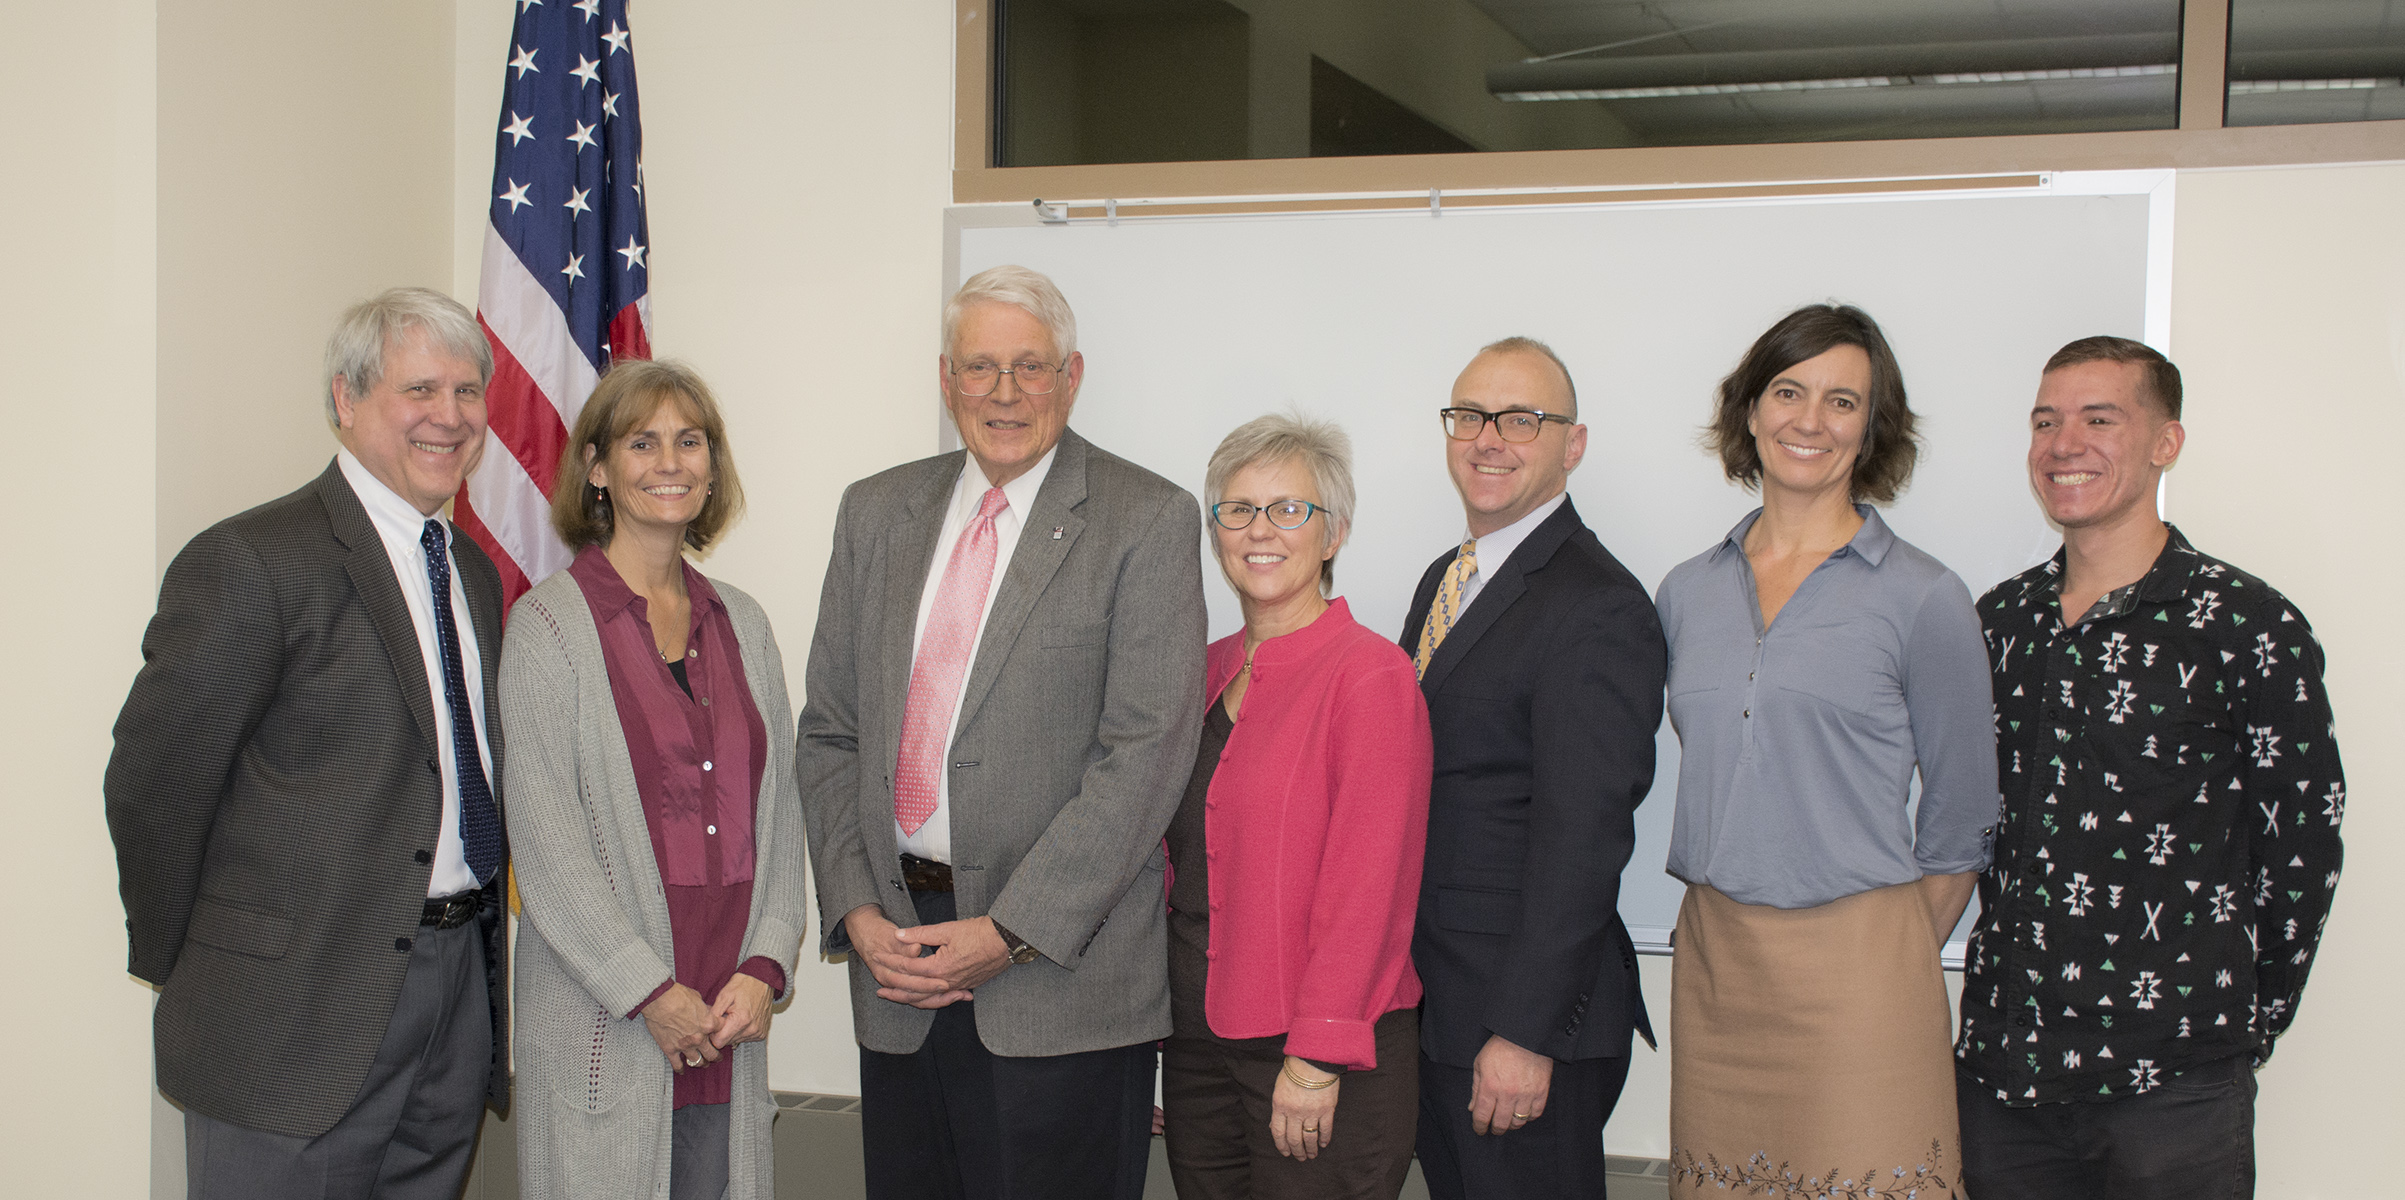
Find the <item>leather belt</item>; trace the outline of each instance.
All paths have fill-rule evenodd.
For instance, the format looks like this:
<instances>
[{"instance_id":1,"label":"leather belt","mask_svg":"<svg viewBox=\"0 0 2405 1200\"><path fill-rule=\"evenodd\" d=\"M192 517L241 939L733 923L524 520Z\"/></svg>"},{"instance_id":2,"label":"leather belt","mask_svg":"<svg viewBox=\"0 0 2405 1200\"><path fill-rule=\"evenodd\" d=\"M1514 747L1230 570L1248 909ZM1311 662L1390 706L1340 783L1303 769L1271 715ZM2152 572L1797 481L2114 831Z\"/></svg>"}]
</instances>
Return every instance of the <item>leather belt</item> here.
<instances>
[{"instance_id":1,"label":"leather belt","mask_svg":"<svg viewBox=\"0 0 2405 1200\"><path fill-rule=\"evenodd\" d=\"M479 890L459 893L448 897L427 899L420 922L421 926L444 930L452 929L466 924L477 916L481 910L484 894Z\"/></svg>"},{"instance_id":2,"label":"leather belt","mask_svg":"<svg viewBox=\"0 0 2405 1200\"><path fill-rule=\"evenodd\" d=\"M907 854L900 854L904 885L912 892L934 892L951 893L954 889L952 865Z\"/></svg>"}]
</instances>

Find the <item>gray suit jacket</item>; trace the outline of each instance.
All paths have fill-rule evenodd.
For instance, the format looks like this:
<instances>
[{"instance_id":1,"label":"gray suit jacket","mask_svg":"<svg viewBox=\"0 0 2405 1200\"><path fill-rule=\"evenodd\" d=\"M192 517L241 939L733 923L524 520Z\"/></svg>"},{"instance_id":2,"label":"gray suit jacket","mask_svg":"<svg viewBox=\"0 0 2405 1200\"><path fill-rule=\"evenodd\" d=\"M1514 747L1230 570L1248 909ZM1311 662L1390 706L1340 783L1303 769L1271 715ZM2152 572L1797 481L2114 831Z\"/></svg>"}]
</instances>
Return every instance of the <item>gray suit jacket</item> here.
<instances>
[{"instance_id":1,"label":"gray suit jacket","mask_svg":"<svg viewBox=\"0 0 2405 1200\"><path fill-rule=\"evenodd\" d=\"M350 1107L374 1058L402 986L429 882L442 809L432 695L416 632L385 547L336 464L292 494L223 521L194 538L167 569L139 671L118 721L104 791L127 916L131 973L163 988L154 1018L158 1085L186 1107L243 1127L308 1138L328 1130ZM481 656L488 726L497 712L501 585L492 562L465 537L452 548ZM498 1057L501 983L494 906L487 905L486 944ZM487 728L497 801L503 740ZM490 1098L506 1102L506 1072L490 1071Z\"/></svg>"},{"instance_id":2,"label":"gray suit jacket","mask_svg":"<svg viewBox=\"0 0 2405 1200\"><path fill-rule=\"evenodd\" d=\"M1200 586L1199 509L1191 495L1066 431L1009 563L968 675L949 757L951 834L959 918L989 915L1042 952L1034 963L1011 967L979 989L975 1009L983 1044L1002 1056L1047 1056L1125 1046L1168 1035L1162 836L1190 773L1199 733L1205 622ZM843 916L873 902L900 926L919 923L900 875L892 786L912 659L915 616L963 451L907 464L853 484L842 502L811 651L797 757L827 953L848 952ZM914 1053L931 1025L933 1013L879 998L863 962L850 964L857 1039L880 1053Z\"/></svg>"}]
</instances>

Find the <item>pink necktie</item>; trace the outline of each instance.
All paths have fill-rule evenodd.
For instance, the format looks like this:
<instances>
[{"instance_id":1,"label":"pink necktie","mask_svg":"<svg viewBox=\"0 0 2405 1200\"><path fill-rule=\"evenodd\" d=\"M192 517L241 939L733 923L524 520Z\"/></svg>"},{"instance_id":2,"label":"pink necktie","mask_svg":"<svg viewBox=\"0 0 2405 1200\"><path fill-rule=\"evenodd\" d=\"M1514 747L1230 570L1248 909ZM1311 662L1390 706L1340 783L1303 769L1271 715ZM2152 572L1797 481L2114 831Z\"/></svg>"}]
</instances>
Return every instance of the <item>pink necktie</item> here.
<instances>
[{"instance_id":1,"label":"pink necktie","mask_svg":"<svg viewBox=\"0 0 2405 1200\"><path fill-rule=\"evenodd\" d=\"M984 613L997 552L996 518L1008 505L1001 488L989 488L981 499L977 514L963 529L948 562L914 662L908 691L895 777L895 811L904 835L915 835L936 811L951 718Z\"/></svg>"}]
</instances>

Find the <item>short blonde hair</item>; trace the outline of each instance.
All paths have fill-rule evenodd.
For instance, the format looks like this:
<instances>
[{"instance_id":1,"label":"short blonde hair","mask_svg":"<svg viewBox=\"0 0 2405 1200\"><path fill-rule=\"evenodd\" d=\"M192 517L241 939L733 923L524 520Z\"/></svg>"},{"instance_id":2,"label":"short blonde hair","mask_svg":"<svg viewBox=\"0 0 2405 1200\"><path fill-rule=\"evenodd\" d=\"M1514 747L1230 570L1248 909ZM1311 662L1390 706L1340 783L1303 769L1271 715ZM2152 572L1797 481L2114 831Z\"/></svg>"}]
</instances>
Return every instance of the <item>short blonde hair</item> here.
<instances>
[{"instance_id":1,"label":"short blonde hair","mask_svg":"<svg viewBox=\"0 0 2405 1200\"><path fill-rule=\"evenodd\" d=\"M1328 541L1336 544L1349 533L1355 510L1355 490L1350 466L1351 450L1349 436L1334 422L1311 419L1297 414L1269 414L1243 424L1226 436L1208 461L1205 484L1205 510L1213 509L1223 498L1226 487L1235 474L1255 464L1288 461L1298 462L1310 477L1328 524ZM1333 554L1321 564L1320 584L1323 594L1333 594Z\"/></svg>"},{"instance_id":2,"label":"short blonde hair","mask_svg":"<svg viewBox=\"0 0 2405 1200\"><path fill-rule=\"evenodd\" d=\"M672 360L621 360L604 374L581 410L562 456L552 498L552 520L559 537L572 549L608 544L614 532L614 511L608 497L591 483L586 447L594 449L594 462L605 461L615 447L664 404L680 403L702 430L711 451L711 489L697 518L686 528L684 540L697 554L706 553L715 540L740 517L745 500L727 439L723 415L708 387L690 367Z\"/></svg>"}]
</instances>

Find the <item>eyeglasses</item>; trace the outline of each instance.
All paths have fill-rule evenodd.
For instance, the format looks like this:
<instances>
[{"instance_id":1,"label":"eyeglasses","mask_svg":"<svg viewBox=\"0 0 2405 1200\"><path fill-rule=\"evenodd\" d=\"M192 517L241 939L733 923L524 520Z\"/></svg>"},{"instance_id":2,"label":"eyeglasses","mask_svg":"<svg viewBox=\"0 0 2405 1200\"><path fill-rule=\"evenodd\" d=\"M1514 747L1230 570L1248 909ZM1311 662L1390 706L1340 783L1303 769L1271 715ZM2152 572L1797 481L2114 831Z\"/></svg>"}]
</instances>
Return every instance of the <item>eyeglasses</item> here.
<instances>
[{"instance_id":1,"label":"eyeglasses","mask_svg":"<svg viewBox=\"0 0 2405 1200\"><path fill-rule=\"evenodd\" d=\"M1266 514L1271 524L1282 530L1292 531L1304 527L1314 512L1326 511L1313 503L1297 500L1285 500L1263 507L1240 502L1220 502L1212 506L1213 518L1218 525L1231 531L1240 531L1250 527L1257 516Z\"/></svg>"},{"instance_id":2,"label":"eyeglasses","mask_svg":"<svg viewBox=\"0 0 2405 1200\"><path fill-rule=\"evenodd\" d=\"M1572 417L1532 410L1511 410L1495 413L1464 407L1447 407L1439 410L1449 437L1456 440L1475 441L1486 423L1492 422L1503 441L1515 443L1531 442L1539 436L1546 421L1572 425Z\"/></svg>"},{"instance_id":3,"label":"eyeglasses","mask_svg":"<svg viewBox=\"0 0 2405 1200\"><path fill-rule=\"evenodd\" d=\"M1030 359L1017 362L1008 367L981 360L953 368L952 373L960 380L959 391L962 396L977 398L991 395L998 387L1000 376L1007 375L1013 376L1021 393L1032 395L1046 395L1054 390L1060 368L1055 364Z\"/></svg>"}]
</instances>

